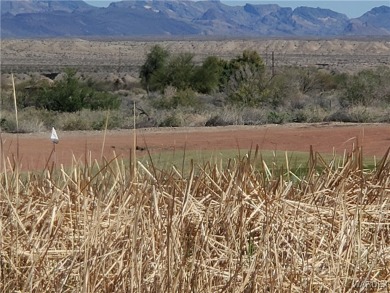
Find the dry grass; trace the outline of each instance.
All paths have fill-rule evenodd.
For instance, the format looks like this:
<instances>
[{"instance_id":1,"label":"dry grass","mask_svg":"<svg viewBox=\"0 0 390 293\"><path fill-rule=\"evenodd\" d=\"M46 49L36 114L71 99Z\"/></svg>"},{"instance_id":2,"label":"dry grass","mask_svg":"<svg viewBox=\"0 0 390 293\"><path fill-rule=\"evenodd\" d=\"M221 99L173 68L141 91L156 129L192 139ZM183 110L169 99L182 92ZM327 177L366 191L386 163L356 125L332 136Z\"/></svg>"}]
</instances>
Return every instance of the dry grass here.
<instances>
[{"instance_id":1,"label":"dry grass","mask_svg":"<svg viewBox=\"0 0 390 293\"><path fill-rule=\"evenodd\" d=\"M0 292L353 292L358 291L389 292L390 283L390 157L388 152L375 170L363 170L361 149L357 149L340 161L336 159L326 164L317 153L312 152L307 176L299 177L288 170L266 165L256 150L224 164L205 163L202 167L193 165L186 172L174 168L159 170L152 164L146 166L139 163L136 176L132 175L132 167L116 159L86 165L76 162L70 169L46 170L40 174L1 173L0 218Z\"/></svg>"}]
</instances>

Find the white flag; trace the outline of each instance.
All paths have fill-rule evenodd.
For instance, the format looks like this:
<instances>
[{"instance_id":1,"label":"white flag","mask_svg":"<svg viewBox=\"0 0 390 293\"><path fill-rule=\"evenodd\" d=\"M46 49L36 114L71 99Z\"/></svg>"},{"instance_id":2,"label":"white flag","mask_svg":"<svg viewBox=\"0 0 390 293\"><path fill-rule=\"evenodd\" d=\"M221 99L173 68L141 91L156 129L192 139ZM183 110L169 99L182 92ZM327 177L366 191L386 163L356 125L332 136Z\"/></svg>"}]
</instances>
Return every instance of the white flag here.
<instances>
[{"instance_id":1,"label":"white flag","mask_svg":"<svg viewBox=\"0 0 390 293\"><path fill-rule=\"evenodd\" d=\"M55 128L53 126L51 134L51 141L56 144L59 142L59 139L56 132Z\"/></svg>"}]
</instances>

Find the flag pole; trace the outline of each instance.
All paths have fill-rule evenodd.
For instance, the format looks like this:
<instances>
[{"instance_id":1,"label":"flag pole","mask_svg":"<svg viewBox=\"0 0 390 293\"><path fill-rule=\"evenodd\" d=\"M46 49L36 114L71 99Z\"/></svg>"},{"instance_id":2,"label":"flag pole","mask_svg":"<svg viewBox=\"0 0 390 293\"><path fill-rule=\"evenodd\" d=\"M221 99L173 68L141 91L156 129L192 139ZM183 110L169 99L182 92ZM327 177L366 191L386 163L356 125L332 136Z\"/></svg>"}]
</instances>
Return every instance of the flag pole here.
<instances>
[{"instance_id":1,"label":"flag pole","mask_svg":"<svg viewBox=\"0 0 390 293\"><path fill-rule=\"evenodd\" d=\"M55 129L56 128L52 127L51 138L50 136L53 146L52 152L54 155L54 165L57 165L56 148L56 144L60 143L59 142L59 139Z\"/></svg>"}]
</instances>

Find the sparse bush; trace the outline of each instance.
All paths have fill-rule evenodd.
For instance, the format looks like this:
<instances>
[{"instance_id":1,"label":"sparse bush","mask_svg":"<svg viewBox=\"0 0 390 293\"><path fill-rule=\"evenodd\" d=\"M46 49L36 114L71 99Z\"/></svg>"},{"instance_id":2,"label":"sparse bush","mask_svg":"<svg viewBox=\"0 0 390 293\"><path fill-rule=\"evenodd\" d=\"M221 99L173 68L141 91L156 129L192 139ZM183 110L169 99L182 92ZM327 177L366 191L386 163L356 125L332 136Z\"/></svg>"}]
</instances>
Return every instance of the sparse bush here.
<instances>
[{"instance_id":1,"label":"sparse bush","mask_svg":"<svg viewBox=\"0 0 390 293\"><path fill-rule=\"evenodd\" d=\"M343 94L340 98L340 103L343 107L358 106L356 105L367 106L379 105L383 103L388 103L390 100L390 87L389 83L390 77L390 69L386 68L378 68L375 70L363 70L347 79L344 86L345 89Z\"/></svg>"},{"instance_id":2,"label":"sparse bush","mask_svg":"<svg viewBox=\"0 0 390 293\"><path fill-rule=\"evenodd\" d=\"M356 106L348 109L348 113L351 118L352 122L356 122L363 123L372 122L372 118L367 110L367 107L361 106Z\"/></svg>"},{"instance_id":3,"label":"sparse bush","mask_svg":"<svg viewBox=\"0 0 390 293\"><path fill-rule=\"evenodd\" d=\"M12 115L5 115L3 114L1 119L0 124L2 131L8 132L12 133L17 132L16 120L15 119Z\"/></svg>"},{"instance_id":4,"label":"sparse bush","mask_svg":"<svg viewBox=\"0 0 390 293\"><path fill-rule=\"evenodd\" d=\"M107 129L111 129L120 128L124 125L124 118L121 112L119 111L98 111L82 110L81 113L83 115L87 115L91 118L89 118L91 127L94 130L103 130L106 126L106 120L107 122ZM107 119L108 116L108 121Z\"/></svg>"},{"instance_id":5,"label":"sparse bush","mask_svg":"<svg viewBox=\"0 0 390 293\"><path fill-rule=\"evenodd\" d=\"M320 107L315 106L313 107L306 107L306 108L301 111L303 111L306 118L306 122L311 123L323 122L325 117L327 116L329 112Z\"/></svg>"},{"instance_id":6,"label":"sparse bush","mask_svg":"<svg viewBox=\"0 0 390 293\"><path fill-rule=\"evenodd\" d=\"M34 109L36 108L30 107L18 111L18 124L19 132L26 133L38 132L45 131L55 124L53 124L55 113L44 110ZM1 111L1 127L3 131L10 132L17 132L15 113L10 111Z\"/></svg>"},{"instance_id":7,"label":"sparse bush","mask_svg":"<svg viewBox=\"0 0 390 293\"><path fill-rule=\"evenodd\" d=\"M22 91L22 95L18 99L20 108L31 106L51 111L66 112L74 112L79 111L82 109L101 110L108 109L117 109L120 105L120 101L118 96L107 92L99 92L81 83L76 76L76 71L72 70L67 70L65 78L54 82L51 86L37 86L33 89L28 91Z\"/></svg>"},{"instance_id":8,"label":"sparse bush","mask_svg":"<svg viewBox=\"0 0 390 293\"><path fill-rule=\"evenodd\" d=\"M306 112L302 109L296 109L298 110L293 111L290 118L291 122L298 123L300 123L307 122L308 118L306 115Z\"/></svg>"},{"instance_id":9,"label":"sparse bush","mask_svg":"<svg viewBox=\"0 0 390 293\"><path fill-rule=\"evenodd\" d=\"M286 118L286 114L278 111L270 111L267 117L267 123L276 124L283 124L285 122Z\"/></svg>"},{"instance_id":10,"label":"sparse bush","mask_svg":"<svg viewBox=\"0 0 390 293\"><path fill-rule=\"evenodd\" d=\"M187 89L185 90L177 91L172 95L164 96L160 98L155 98L153 101L153 105L158 109L175 109L179 107L191 107L195 108L199 107L201 103L200 102L195 93L191 89Z\"/></svg>"},{"instance_id":11,"label":"sparse bush","mask_svg":"<svg viewBox=\"0 0 390 293\"><path fill-rule=\"evenodd\" d=\"M287 104L292 98L300 95L298 90L292 81L288 76L282 73L283 74L278 74L271 78L266 85L265 93L264 94L266 103L271 107L275 108Z\"/></svg>"},{"instance_id":12,"label":"sparse bush","mask_svg":"<svg viewBox=\"0 0 390 293\"><path fill-rule=\"evenodd\" d=\"M120 101L119 97L110 93L106 92L96 92L86 97L83 103L83 108L86 108L92 110L103 110L114 109L118 109L120 105Z\"/></svg>"},{"instance_id":13,"label":"sparse bush","mask_svg":"<svg viewBox=\"0 0 390 293\"><path fill-rule=\"evenodd\" d=\"M344 110L339 110L329 115L324 118L324 121L329 122L355 122L351 116Z\"/></svg>"},{"instance_id":14,"label":"sparse bush","mask_svg":"<svg viewBox=\"0 0 390 293\"><path fill-rule=\"evenodd\" d=\"M338 87L340 77L334 73L333 74L329 72L313 67L303 68L297 67L295 68L290 68L291 72L289 75L297 84L298 88L301 93L306 94L313 92L319 92L328 91L334 89Z\"/></svg>"},{"instance_id":15,"label":"sparse bush","mask_svg":"<svg viewBox=\"0 0 390 293\"><path fill-rule=\"evenodd\" d=\"M229 121L225 120L221 115L215 115L206 121L205 126L209 127L214 126L225 126L229 125Z\"/></svg>"},{"instance_id":16,"label":"sparse bush","mask_svg":"<svg viewBox=\"0 0 390 293\"><path fill-rule=\"evenodd\" d=\"M84 116L82 116L80 112L74 112L72 113L68 113L61 115L61 119L55 124L59 126L57 128L65 131L84 130L92 130L91 124L86 120Z\"/></svg>"},{"instance_id":17,"label":"sparse bush","mask_svg":"<svg viewBox=\"0 0 390 293\"><path fill-rule=\"evenodd\" d=\"M158 125L161 127L178 127L182 126L182 123L180 118L175 114L172 114L168 116Z\"/></svg>"},{"instance_id":18,"label":"sparse bush","mask_svg":"<svg viewBox=\"0 0 390 293\"><path fill-rule=\"evenodd\" d=\"M262 107L258 108L252 107L248 107L243 109L242 108L241 116L242 116L241 120L242 124L247 125L259 125L266 124L267 122L267 117L269 110L268 108L264 108Z\"/></svg>"}]
</instances>

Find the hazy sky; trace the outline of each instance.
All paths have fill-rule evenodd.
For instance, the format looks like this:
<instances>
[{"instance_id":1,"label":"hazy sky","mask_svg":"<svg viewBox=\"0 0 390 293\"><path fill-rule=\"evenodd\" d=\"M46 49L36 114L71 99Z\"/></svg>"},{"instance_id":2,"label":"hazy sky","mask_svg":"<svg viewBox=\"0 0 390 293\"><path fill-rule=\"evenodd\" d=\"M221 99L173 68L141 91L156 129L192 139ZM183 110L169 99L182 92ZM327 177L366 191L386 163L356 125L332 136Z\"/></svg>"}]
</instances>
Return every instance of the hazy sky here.
<instances>
[{"instance_id":1,"label":"hazy sky","mask_svg":"<svg viewBox=\"0 0 390 293\"><path fill-rule=\"evenodd\" d=\"M375 7L379 6L384 5L390 6L390 0L381 0L383 1L372 0L360 1L352 0L336 1L338 0L318 1L304 1L282 0L275 1L261 0L222 0L223 3L230 5L244 5L245 3L262 4L277 4L282 7L288 7L295 8L299 6L304 6L325 8L333 10L342 13L346 14L350 18L358 17ZM84 1L92 5L99 6L108 6L109 3L119 1L117 0L108 1L106 0L91 0L87 1Z\"/></svg>"}]
</instances>

